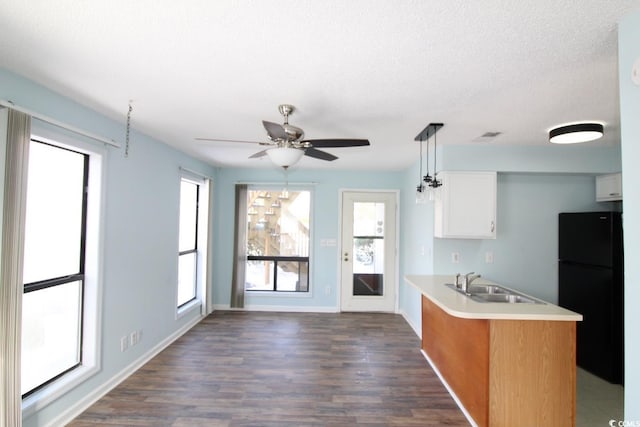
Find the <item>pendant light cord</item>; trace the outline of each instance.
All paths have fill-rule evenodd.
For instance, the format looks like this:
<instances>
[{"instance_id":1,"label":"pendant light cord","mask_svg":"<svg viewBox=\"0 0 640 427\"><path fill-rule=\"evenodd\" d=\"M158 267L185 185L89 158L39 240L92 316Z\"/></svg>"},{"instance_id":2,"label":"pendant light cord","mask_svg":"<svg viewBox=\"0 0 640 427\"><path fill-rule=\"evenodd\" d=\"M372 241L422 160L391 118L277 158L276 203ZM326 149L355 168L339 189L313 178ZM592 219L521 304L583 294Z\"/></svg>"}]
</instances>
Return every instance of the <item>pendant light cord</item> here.
<instances>
[{"instance_id":1,"label":"pendant light cord","mask_svg":"<svg viewBox=\"0 0 640 427\"><path fill-rule=\"evenodd\" d=\"M419 165L420 163L419 178L419 185L421 188L422 184L422 171L423 155L422 144L423 142L421 138L420 143L420 160ZM428 159L427 161L427 168L428 166Z\"/></svg>"},{"instance_id":2,"label":"pendant light cord","mask_svg":"<svg viewBox=\"0 0 640 427\"><path fill-rule=\"evenodd\" d=\"M424 176L424 181L428 183L431 182L430 170L429 165L429 138L427 138L427 157L426 161L427 165L427 173L425 177Z\"/></svg>"},{"instance_id":3,"label":"pendant light cord","mask_svg":"<svg viewBox=\"0 0 640 427\"><path fill-rule=\"evenodd\" d=\"M434 132L434 181L436 181L437 171L437 128Z\"/></svg>"}]
</instances>

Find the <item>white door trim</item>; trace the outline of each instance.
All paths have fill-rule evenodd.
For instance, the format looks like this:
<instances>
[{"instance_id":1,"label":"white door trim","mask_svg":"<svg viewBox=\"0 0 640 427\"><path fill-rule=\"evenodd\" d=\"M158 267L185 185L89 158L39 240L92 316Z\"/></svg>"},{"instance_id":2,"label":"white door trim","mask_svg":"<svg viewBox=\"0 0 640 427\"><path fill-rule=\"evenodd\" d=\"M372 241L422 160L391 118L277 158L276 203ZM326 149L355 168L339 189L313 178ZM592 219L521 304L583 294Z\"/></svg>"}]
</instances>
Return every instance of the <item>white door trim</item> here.
<instances>
[{"instance_id":1,"label":"white door trim","mask_svg":"<svg viewBox=\"0 0 640 427\"><path fill-rule=\"evenodd\" d=\"M338 192L339 216L338 221L339 239L337 257L338 266L337 273L337 309L341 312L342 304L342 255L343 251L342 244L343 216L344 204L343 206L344 193L383 193L395 195L395 205L396 209L395 216L395 230L394 253L394 265L395 271L393 276L394 282L394 289L395 293L394 298L394 313L399 313L400 265L399 258L400 224L400 191L396 189L371 189L349 188L341 188Z\"/></svg>"}]
</instances>

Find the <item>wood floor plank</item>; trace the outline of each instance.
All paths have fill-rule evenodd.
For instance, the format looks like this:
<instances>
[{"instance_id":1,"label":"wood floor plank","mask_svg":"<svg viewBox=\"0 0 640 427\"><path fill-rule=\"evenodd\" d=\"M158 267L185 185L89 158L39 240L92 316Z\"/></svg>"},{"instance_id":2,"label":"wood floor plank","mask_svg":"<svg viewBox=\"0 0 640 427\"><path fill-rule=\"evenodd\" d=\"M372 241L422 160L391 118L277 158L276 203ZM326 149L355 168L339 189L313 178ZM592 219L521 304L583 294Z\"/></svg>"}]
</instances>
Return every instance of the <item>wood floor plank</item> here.
<instances>
[{"instance_id":1,"label":"wood floor plank","mask_svg":"<svg viewBox=\"0 0 640 427\"><path fill-rule=\"evenodd\" d=\"M239 427L250 426L273 427L336 426L427 426L433 425L468 426L467 421L420 353L420 341L400 315L375 313L275 313L216 311L201 322L70 423L68 427L115 426L154 426L181 427L204 426Z\"/></svg>"}]
</instances>

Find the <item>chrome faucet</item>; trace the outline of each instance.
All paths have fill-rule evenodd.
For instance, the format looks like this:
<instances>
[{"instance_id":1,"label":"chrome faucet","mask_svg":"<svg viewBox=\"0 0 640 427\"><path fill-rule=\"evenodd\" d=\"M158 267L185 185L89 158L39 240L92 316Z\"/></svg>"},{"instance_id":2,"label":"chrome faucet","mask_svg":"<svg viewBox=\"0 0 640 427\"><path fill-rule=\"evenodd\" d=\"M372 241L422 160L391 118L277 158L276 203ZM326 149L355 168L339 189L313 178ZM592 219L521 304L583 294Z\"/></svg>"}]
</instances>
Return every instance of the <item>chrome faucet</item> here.
<instances>
[{"instance_id":1,"label":"chrome faucet","mask_svg":"<svg viewBox=\"0 0 640 427\"><path fill-rule=\"evenodd\" d=\"M468 288L474 280L482 276L480 274L476 274L473 272L471 272L466 274L465 273L462 283L460 287L461 290L466 293L468 292ZM457 285L459 275L457 275L456 278L456 283Z\"/></svg>"}]
</instances>

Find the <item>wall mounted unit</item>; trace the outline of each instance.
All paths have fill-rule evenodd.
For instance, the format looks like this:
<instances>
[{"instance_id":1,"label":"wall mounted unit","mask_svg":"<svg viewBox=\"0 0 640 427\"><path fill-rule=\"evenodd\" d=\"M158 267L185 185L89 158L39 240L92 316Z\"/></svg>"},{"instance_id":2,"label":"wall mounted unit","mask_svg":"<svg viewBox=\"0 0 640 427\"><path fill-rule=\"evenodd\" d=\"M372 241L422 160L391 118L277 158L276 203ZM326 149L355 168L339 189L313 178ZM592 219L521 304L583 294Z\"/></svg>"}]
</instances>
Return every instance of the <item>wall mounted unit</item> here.
<instances>
[{"instance_id":1,"label":"wall mounted unit","mask_svg":"<svg viewBox=\"0 0 640 427\"><path fill-rule=\"evenodd\" d=\"M613 174L609 174L596 176L595 180L596 194L596 201L600 202L609 201L618 201L622 200L622 178L621 173L617 173Z\"/></svg>"}]
</instances>

